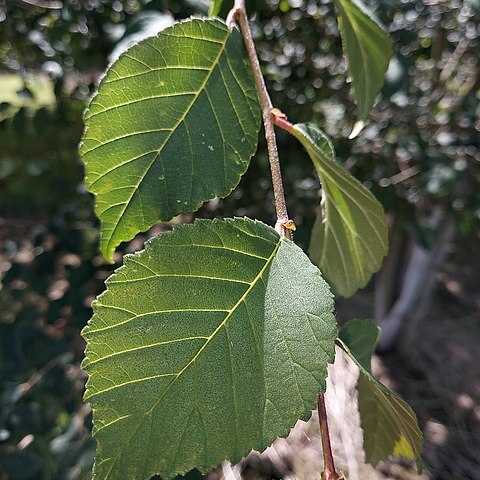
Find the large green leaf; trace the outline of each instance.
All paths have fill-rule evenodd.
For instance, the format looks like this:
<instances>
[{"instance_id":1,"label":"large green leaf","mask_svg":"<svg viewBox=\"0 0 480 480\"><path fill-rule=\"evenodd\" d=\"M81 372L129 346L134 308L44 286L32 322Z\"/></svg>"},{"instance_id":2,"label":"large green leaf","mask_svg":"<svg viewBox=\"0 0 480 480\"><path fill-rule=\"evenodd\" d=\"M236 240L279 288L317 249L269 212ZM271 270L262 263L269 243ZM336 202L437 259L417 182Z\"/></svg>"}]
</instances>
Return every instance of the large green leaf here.
<instances>
[{"instance_id":1,"label":"large green leaf","mask_svg":"<svg viewBox=\"0 0 480 480\"><path fill-rule=\"evenodd\" d=\"M379 331L372 320L363 320L355 319L346 323L339 334L338 343L359 367L360 373L357 385L360 417L363 431L365 453L367 462L377 466L379 461L392 457L402 456L408 459L416 460L419 468L421 464L422 436L417 423L416 417L410 406L371 375L370 370L370 363Z\"/></svg>"},{"instance_id":2,"label":"large green leaf","mask_svg":"<svg viewBox=\"0 0 480 480\"><path fill-rule=\"evenodd\" d=\"M312 159L322 184L322 200L313 229L309 251L311 259L320 269L337 294L347 297L352 295L357 289L366 285L372 274L378 270L387 251L388 239L388 229L382 206L362 184L335 162L335 154L331 142L319 129L310 124L296 124L290 131L303 145Z\"/></svg>"},{"instance_id":3,"label":"large green leaf","mask_svg":"<svg viewBox=\"0 0 480 480\"><path fill-rule=\"evenodd\" d=\"M298 418L306 419L314 407L317 394L325 389L326 367L333 357L336 332L332 295L318 270L295 244L278 236L274 229L248 218L222 221L198 221L193 225L181 226L148 242L145 251L125 258L125 264L107 282L108 289L94 303L94 314L83 334L88 343L83 367L89 374L86 397L94 409L94 435L99 444L95 470L97 479L145 479L156 473L167 479L196 467L204 472L225 458L236 461L253 449L263 449L279 435L284 435Z\"/></svg>"},{"instance_id":4,"label":"large green leaf","mask_svg":"<svg viewBox=\"0 0 480 480\"><path fill-rule=\"evenodd\" d=\"M116 246L150 227L160 220L168 220L179 213L195 211L203 202L216 196L225 197L237 185L256 149L260 120L260 113L255 88L240 34L236 29L230 31L222 21L210 19L195 19L177 24L130 48L110 67L85 115L86 129L80 151L86 165L86 186L96 197L96 212L102 223L101 250L109 261Z\"/></svg>"},{"instance_id":5,"label":"large green leaf","mask_svg":"<svg viewBox=\"0 0 480 480\"><path fill-rule=\"evenodd\" d=\"M359 120L365 120L375 101L375 98L384 82L384 78L392 53L392 44L389 36L378 22L359 0L335 0L339 13L339 28L342 39L343 49L347 57L349 71L352 78L352 87L353 93L358 103L358 114Z\"/></svg>"}]
</instances>

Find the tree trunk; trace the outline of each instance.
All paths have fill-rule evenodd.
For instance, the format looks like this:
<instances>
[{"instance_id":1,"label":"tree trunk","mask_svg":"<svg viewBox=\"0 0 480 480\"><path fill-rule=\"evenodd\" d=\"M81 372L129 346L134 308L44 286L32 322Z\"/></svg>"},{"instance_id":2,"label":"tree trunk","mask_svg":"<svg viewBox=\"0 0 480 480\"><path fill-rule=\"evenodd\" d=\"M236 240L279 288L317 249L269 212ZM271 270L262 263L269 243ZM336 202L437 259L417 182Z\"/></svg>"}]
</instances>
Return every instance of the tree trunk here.
<instances>
[{"instance_id":1,"label":"tree trunk","mask_svg":"<svg viewBox=\"0 0 480 480\"><path fill-rule=\"evenodd\" d=\"M441 265L445 261L448 251L448 245L453 241L457 231L454 215L448 212L442 216L437 229L438 233L435 245L430 250L419 244L417 240L411 237L408 246L393 234L392 239L392 258L388 259L377 280L375 304L375 316L377 323L382 329L382 334L377 349L381 351L386 351L399 344L402 349L407 352L416 334L419 324L428 312L430 308L436 283L436 273ZM399 294L395 300L395 282L397 278L401 278ZM402 256L406 261L405 271L402 277L400 270L405 262L401 262ZM402 248L406 251L406 255L401 255ZM403 340L398 342L401 335Z\"/></svg>"}]
</instances>

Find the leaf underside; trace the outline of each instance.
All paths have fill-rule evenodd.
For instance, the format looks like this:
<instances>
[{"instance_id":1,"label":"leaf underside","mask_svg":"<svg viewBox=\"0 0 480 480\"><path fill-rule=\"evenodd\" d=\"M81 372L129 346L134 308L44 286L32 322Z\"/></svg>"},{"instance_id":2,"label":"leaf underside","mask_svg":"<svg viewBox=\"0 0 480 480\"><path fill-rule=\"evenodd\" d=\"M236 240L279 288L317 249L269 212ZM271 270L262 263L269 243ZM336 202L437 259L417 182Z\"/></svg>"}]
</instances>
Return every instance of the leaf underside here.
<instances>
[{"instance_id":1,"label":"leaf underside","mask_svg":"<svg viewBox=\"0 0 480 480\"><path fill-rule=\"evenodd\" d=\"M376 466L379 461L394 457L402 456L410 460L416 460L418 468L421 468L421 454L423 441L422 434L418 426L415 414L408 404L370 374L370 363L379 331L372 320L363 320L355 319L346 323L340 332L338 342L341 347L352 359L360 369L360 375L357 383L359 410L363 432L366 461Z\"/></svg>"},{"instance_id":2,"label":"leaf underside","mask_svg":"<svg viewBox=\"0 0 480 480\"><path fill-rule=\"evenodd\" d=\"M308 419L319 391L325 391L326 365L333 360L336 331L332 297L327 284L299 247L287 239L281 240L275 230L261 223L246 219L231 219L223 221L197 220L196 224L181 226L148 242L145 251L125 257L125 264L107 282L107 289L94 303L94 315L83 332L87 346L83 367L89 374L85 399L92 404L94 415L94 435L98 443L95 479L147 479L156 473L167 479L196 467L204 472L226 458L236 462L253 449L262 450L278 436L285 435L298 418Z\"/></svg>"},{"instance_id":3,"label":"leaf underside","mask_svg":"<svg viewBox=\"0 0 480 480\"><path fill-rule=\"evenodd\" d=\"M378 22L358 0L335 0L339 13L339 27L344 52L347 57L349 72L352 78L352 92L358 104L358 120L365 120L384 82L384 78L392 53L392 44L389 36Z\"/></svg>"},{"instance_id":4,"label":"leaf underside","mask_svg":"<svg viewBox=\"0 0 480 480\"><path fill-rule=\"evenodd\" d=\"M317 128L310 124L295 124L292 132L304 146L313 161L322 185L322 198L312 232L309 250L310 258L319 268L336 293L345 297L351 296L358 289L365 286L371 277L380 267L388 247L388 230L386 220L382 206L364 186L348 172L335 162L335 153L329 139Z\"/></svg>"},{"instance_id":5,"label":"leaf underside","mask_svg":"<svg viewBox=\"0 0 480 480\"><path fill-rule=\"evenodd\" d=\"M114 249L123 241L127 241L160 221L166 221L178 214L195 211L207 200L228 195L238 183L256 149L260 124L260 114L256 92L240 34L235 28L230 32L223 21L211 19L194 19L179 23L132 47L111 65L85 115L86 127L80 152L86 166L86 186L96 197L96 213L102 223L101 248L103 255L111 262Z\"/></svg>"}]
</instances>

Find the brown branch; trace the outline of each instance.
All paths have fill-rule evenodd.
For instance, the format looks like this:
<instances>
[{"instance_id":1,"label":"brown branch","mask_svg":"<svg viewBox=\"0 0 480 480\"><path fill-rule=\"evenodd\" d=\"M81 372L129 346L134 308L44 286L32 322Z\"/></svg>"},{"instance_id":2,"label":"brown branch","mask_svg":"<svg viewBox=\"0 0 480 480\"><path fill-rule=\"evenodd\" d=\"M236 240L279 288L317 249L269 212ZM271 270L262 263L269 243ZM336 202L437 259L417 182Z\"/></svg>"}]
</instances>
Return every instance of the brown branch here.
<instances>
[{"instance_id":1,"label":"brown branch","mask_svg":"<svg viewBox=\"0 0 480 480\"><path fill-rule=\"evenodd\" d=\"M337 474L335 467L332 449L331 447L328 423L325 402L324 394L319 394L317 401L319 419L321 439L322 443L324 462L324 470L322 473L322 480L345 480L344 477Z\"/></svg>"},{"instance_id":2,"label":"brown branch","mask_svg":"<svg viewBox=\"0 0 480 480\"><path fill-rule=\"evenodd\" d=\"M294 125L290 123L281 111L273 107L260 67L258 58L248 22L244 0L235 0L234 6L227 18L228 27L232 28L236 20L239 22L241 31L243 36L261 105L271 169L277 216L276 228L280 235L291 239L291 232L295 229L295 225L288 217L275 134L274 124L293 134ZM318 400L318 412L324 456L325 469L322 475L322 480L344 480L344 477L336 473L330 441L324 395L319 393Z\"/></svg>"},{"instance_id":3,"label":"brown branch","mask_svg":"<svg viewBox=\"0 0 480 480\"><path fill-rule=\"evenodd\" d=\"M251 30L248 21L244 0L235 0L235 3L227 18L227 23L231 29L237 20L243 37L261 106L269 159L271 170L277 220L275 227L281 237L286 237L291 239L294 228L293 223L288 217L286 202L284 191L280 164L272 114L273 105L265 84L252 36Z\"/></svg>"}]
</instances>

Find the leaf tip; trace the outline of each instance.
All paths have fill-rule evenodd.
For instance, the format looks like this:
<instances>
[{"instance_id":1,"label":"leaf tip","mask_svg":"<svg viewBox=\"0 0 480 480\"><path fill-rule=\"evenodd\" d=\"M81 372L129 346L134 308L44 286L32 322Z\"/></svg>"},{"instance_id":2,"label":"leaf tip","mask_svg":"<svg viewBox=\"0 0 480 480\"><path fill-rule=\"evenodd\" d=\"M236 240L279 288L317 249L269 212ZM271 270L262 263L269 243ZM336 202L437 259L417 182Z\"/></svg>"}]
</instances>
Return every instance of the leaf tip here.
<instances>
[{"instance_id":1,"label":"leaf tip","mask_svg":"<svg viewBox=\"0 0 480 480\"><path fill-rule=\"evenodd\" d=\"M115 264L114 255L114 247L109 246L107 247L102 247L101 246L100 251L105 261L110 265L111 265Z\"/></svg>"}]
</instances>

